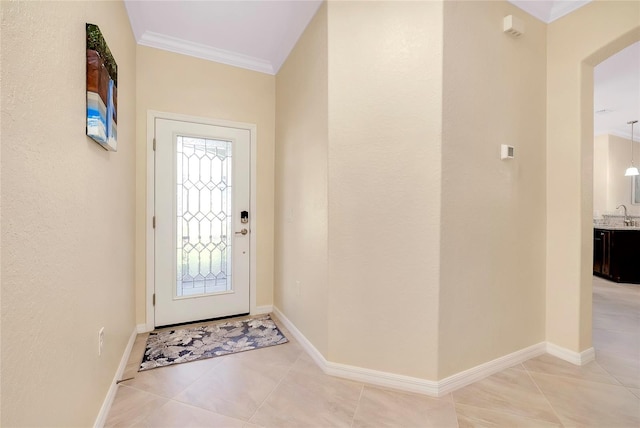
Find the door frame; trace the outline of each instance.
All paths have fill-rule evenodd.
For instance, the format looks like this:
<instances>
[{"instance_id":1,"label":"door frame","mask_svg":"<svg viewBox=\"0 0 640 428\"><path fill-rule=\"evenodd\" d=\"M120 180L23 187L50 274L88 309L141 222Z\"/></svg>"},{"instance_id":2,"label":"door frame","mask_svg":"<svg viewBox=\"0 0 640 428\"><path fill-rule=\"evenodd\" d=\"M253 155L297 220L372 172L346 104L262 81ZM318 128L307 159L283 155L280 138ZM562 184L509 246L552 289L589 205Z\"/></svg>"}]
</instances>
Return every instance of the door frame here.
<instances>
[{"instance_id":1,"label":"door frame","mask_svg":"<svg viewBox=\"0 0 640 428\"><path fill-rule=\"evenodd\" d=\"M152 110L147 110L146 149L147 166L146 171L146 273L145 289L146 331L152 331L155 327L155 314L153 302L153 296L155 289L155 237L152 219L155 212L155 159L153 147L153 143L155 132L155 119L164 119L249 130L250 135L250 216L249 220L250 238L249 292L250 300L250 313L254 314L256 310L256 283L257 273L256 240L258 231L256 227L256 220L257 194L256 190L257 178L257 161L256 157L257 149L257 128L256 124L223 120Z\"/></svg>"}]
</instances>

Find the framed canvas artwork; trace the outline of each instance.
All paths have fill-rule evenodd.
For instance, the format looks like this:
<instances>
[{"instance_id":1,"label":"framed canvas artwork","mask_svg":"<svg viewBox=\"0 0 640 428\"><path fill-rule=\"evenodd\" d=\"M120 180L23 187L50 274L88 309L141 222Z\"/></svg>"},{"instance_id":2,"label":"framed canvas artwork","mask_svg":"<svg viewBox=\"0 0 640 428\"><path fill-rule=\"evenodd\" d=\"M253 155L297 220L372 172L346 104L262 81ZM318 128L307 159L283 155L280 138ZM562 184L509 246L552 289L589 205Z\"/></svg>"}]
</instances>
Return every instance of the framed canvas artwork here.
<instances>
[{"instance_id":1,"label":"framed canvas artwork","mask_svg":"<svg viewBox=\"0 0 640 428\"><path fill-rule=\"evenodd\" d=\"M86 102L87 119L86 126L86 134L107 150L117 151L117 65L97 25L86 23L86 89L87 93Z\"/></svg>"}]
</instances>

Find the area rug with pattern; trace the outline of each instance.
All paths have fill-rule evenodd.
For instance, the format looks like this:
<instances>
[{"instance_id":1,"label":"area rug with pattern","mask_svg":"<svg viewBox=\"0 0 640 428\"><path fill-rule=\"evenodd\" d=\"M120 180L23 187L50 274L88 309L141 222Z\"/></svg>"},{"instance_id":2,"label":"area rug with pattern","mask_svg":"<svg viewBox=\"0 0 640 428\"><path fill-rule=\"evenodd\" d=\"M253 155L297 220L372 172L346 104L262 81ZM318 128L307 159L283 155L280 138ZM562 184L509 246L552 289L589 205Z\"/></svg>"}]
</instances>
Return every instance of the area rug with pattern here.
<instances>
[{"instance_id":1,"label":"area rug with pattern","mask_svg":"<svg viewBox=\"0 0 640 428\"><path fill-rule=\"evenodd\" d=\"M197 326L164 330L156 332L151 332L147 341L145 352L139 370L140 371L229 354L287 343L288 339L283 335L269 315L265 315L248 319L232 320Z\"/></svg>"}]
</instances>

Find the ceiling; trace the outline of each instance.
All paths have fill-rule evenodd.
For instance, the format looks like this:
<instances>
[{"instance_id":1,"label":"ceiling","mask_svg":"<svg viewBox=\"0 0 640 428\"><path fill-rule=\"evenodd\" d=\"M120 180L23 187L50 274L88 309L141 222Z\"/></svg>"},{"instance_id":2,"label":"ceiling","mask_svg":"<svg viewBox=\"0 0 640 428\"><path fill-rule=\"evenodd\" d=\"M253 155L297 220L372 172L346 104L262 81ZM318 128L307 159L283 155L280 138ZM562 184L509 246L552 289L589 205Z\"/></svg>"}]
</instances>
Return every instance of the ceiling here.
<instances>
[{"instance_id":1,"label":"ceiling","mask_svg":"<svg viewBox=\"0 0 640 428\"><path fill-rule=\"evenodd\" d=\"M611 134L630 139L631 135L631 127L626 123L632 120L640 120L640 41L615 54L596 66L594 70L594 127L595 135L606 134ZM640 141L640 121L634 128L634 141Z\"/></svg>"},{"instance_id":2,"label":"ceiling","mask_svg":"<svg viewBox=\"0 0 640 428\"><path fill-rule=\"evenodd\" d=\"M125 3L133 31L138 44L184 54L239 67L275 75L322 2L318 0L278 1L269 0L245 1L178 1L128 0Z\"/></svg>"},{"instance_id":3,"label":"ceiling","mask_svg":"<svg viewBox=\"0 0 640 428\"><path fill-rule=\"evenodd\" d=\"M269 74L276 74L319 7L322 0L207 0L201 1L159 0L124 0L134 34L138 44L183 54ZM624 50L596 67L594 78L595 82L594 99L595 109L605 111L595 115L595 134L610 133L629 138L630 131L626 121L640 118L640 42L633 47ZM513 4L542 21L549 23L587 4L590 0L547 1L543 0L508 0Z\"/></svg>"},{"instance_id":4,"label":"ceiling","mask_svg":"<svg viewBox=\"0 0 640 428\"><path fill-rule=\"evenodd\" d=\"M558 1L534 0L507 0L511 3L542 21L546 23L550 23L563 16L570 13L579 8L591 2L591 0L562 0Z\"/></svg>"}]
</instances>

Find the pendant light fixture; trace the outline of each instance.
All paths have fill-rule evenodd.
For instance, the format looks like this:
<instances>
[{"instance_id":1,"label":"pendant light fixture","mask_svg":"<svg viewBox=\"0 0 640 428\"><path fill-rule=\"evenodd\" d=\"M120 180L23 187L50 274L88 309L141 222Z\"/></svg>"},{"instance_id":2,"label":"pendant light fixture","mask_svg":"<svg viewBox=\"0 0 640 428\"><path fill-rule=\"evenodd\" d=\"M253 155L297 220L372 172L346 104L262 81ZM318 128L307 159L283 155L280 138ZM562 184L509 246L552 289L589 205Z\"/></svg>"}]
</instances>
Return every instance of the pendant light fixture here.
<instances>
[{"instance_id":1,"label":"pendant light fixture","mask_svg":"<svg viewBox=\"0 0 640 428\"><path fill-rule=\"evenodd\" d=\"M634 120L626 123L631 125L631 166L626 170L625 175L626 176L636 176L640 175L638 168L634 166L633 159L634 147L633 134L633 130L634 124L638 122L638 120Z\"/></svg>"}]
</instances>

